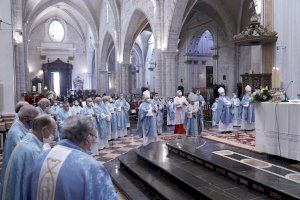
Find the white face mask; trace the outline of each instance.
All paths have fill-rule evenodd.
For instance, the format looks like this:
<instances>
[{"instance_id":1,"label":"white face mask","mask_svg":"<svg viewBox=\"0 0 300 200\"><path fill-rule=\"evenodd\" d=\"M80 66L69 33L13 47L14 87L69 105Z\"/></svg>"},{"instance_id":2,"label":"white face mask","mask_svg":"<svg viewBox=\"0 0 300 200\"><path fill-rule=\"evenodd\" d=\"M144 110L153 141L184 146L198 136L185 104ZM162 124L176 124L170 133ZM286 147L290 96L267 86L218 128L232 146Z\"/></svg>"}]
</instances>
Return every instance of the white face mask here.
<instances>
[{"instance_id":1,"label":"white face mask","mask_svg":"<svg viewBox=\"0 0 300 200\"><path fill-rule=\"evenodd\" d=\"M87 105L91 107L92 105L93 107L93 103L91 102L90 101Z\"/></svg>"},{"instance_id":2,"label":"white face mask","mask_svg":"<svg viewBox=\"0 0 300 200\"><path fill-rule=\"evenodd\" d=\"M179 92L178 95L181 96L182 96L182 92Z\"/></svg>"},{"instance_id":3,"label":"white face mask","mask_svg":"<svg viewBox=\"0 0 300 200\"><path fill-rule=\"evenodd\" d=\"M77 102L73 105L78 106L79 106L79 103Z\"/></svg>"},{"instance_id":4,"label":"white face mask","mask_svg":"<svg viewBox=\"0 0 300 200\"><path fill-rule=\"evenodd\" d=\"M148 103L152 100L150 99L146 99L146 103L147 101Z\"/></svg>"},{"instance_id":5,"label":"white face mask","mask_svg":"<svg viewBox=\"0 0 300 200\"><path fill-rule=\"evenodd\" d=\"M43 138L43 143L49 143L53 141L54 141L54 137L55 136L51 135L47 138Z\"/></svg>"}]
</instances>

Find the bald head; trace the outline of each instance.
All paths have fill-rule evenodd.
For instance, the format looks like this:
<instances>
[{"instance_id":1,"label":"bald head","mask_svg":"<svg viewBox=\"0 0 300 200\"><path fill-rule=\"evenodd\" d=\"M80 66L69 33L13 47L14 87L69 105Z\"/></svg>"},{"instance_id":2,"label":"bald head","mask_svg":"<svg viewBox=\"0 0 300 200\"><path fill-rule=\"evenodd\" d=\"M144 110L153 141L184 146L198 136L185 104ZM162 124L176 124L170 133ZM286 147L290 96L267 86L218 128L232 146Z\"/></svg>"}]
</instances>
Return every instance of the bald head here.
<instances>
[{"instance_id":1,"label":"bald head","mask_svg":"<svg viewBox=\"0 0 300 200\"><path fill-rule=\"evenodd\" d=\"M32 130L35 131L40 131L43 129L41 128L48 127L46 128L51 127L52 122L53 123L55 124L55 120L49 115L45 114L41 114L43 115L40 115L33 120Z\"/></svg>"},{"instance_id":2,"label":"bald head","mask_svg":"<svg viewBox=\"0 0 300 200\"><path fill-rule=\"evenodd\" d=\"M18 113L22 106L23 107L24 105L28 105L30 104L26 101L20 101L16 104L15 108L15 112Z\"/></svg>"},{"instance_id":3,"label":"bald head","mask_svg":"<svg viewBox=\"0 0 300 200\"><path fill-rule=\"evenodd\" d=\"M36 118L34 117L38 116L39 113L37 109L35 109L37 108L33 106L28 104L29 105L25 105L21 107L18 113L18 116L20 119L28 117L32 118Z\"/></svg>"},{"instance_id":4,"label":"bald head","mask_svg":"<svg viewBox=\"0 0 300 200\"><path fill-rule=\"evenodd\" d=\"M41 114L43 115L40 115L33 120L32 131L33 134L36 135L39 140L42 141L45 139L49 138L50 135L55 135L56 127L56 123L54 119L50 116L46 114Z\"/></svg>"}]
</instances>

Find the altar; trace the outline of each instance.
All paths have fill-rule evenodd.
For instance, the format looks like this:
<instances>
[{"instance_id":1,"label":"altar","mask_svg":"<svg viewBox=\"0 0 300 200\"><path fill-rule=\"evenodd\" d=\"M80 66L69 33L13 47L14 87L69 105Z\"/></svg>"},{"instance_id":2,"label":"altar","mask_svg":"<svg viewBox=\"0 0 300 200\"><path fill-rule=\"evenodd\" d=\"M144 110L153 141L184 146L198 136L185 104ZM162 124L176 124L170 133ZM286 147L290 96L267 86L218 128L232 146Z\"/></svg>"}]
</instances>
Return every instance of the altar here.
<instances>
[{"instance_id":1,"label":"altar","mask_svg":"<svg viewBox=\"0 0 300 200\"><path fill-rule=\"evenodd\" d=\"M285 103L276 103L264 102L262 103L257 103L255 107L255 114L256 146L256 150L260 152L264 152L271 155L275 155L294 160L300 161L300 103L293 103L289 102Z\"/></svg>"}]
</instances>

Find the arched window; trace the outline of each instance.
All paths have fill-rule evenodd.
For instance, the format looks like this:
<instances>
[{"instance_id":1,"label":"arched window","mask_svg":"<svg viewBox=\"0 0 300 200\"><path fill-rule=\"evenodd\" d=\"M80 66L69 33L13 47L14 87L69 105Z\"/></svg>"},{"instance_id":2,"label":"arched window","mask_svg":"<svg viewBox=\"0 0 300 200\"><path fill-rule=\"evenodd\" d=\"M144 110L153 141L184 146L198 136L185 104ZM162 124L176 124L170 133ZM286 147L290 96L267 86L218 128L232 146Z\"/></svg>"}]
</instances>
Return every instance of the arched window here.
<instances>
[{"instance_id":1,"label":"arched window","mask_svg":"<svg viewBox=\"0 0 300 200\"><path fill-rule=\"evenodd\" d=\"M64 39L65 31L63 26L62 23L57 20L54 20L50 23L49 28L49 33L50 37L52 40L52 41L56 42L60 42Z\"/></svg>"}]
</instances>

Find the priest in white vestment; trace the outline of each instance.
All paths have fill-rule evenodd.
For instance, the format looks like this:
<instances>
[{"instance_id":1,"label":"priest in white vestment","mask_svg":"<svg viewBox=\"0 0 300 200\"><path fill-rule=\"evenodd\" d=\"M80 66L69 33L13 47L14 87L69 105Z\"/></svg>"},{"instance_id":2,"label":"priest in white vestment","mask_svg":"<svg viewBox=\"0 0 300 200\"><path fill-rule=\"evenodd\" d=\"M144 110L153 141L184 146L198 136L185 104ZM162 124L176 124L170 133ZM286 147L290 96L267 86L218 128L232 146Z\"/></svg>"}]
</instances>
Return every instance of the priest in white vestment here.
<instances>
[{"instance_id":1,"label":"priest in white vestment","mask_svg":"<svg viewBox=\"0 0 300 200\"><path fill-rule=\"evenodd\" d=\"M185 134L184 124L185 116L185 109L188 104L188 103L185 97L183 96L182 95L182 91L180 90L177 91L177 95L174 99L175 115L175 123L174 134Z\"/></svg>"},{"instance_id":2,"label":"priest in white vestment","mask_svg":"<svg viewBox=\"0 0 300 200\"><path fill-rule=\"evenodd\" d=\"M90 155L86 153L89 149L97 133L94 124L90 118L82 116L76 116L67 119L64 124L62 130L64 137L54 148L49 151L43 152L36 160L28 179L29 179L30 187L28 186L27 199L36 200L45 200L49 199L58 200L75 200L79 199L94 200L115 200L117 199L115 190L109 175L105 167L98 162Z\"/></svg>"}]
</instances>

